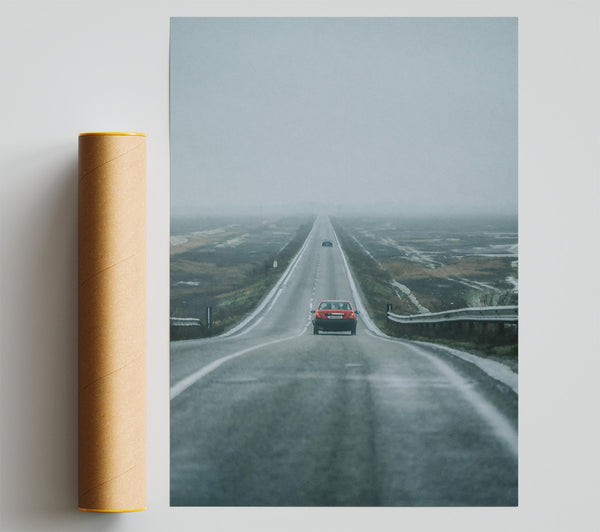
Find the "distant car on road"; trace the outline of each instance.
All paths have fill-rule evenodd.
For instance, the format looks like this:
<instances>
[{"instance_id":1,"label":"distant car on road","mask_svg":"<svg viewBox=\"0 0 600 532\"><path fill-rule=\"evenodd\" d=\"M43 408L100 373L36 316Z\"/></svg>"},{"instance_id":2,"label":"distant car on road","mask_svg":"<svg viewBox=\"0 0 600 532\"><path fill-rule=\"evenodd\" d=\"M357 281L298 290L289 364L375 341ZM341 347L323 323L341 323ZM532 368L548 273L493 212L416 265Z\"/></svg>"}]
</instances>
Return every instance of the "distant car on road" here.
<instances>
[{"instance_id":1,"label":"distant car on road","mask_svg":"<svg viewBox=\"0 0 600 532\"><path fill-rule=\"evenodd\" d=\"M314 314L313 321L313 334L318 335L320 331L349 331L352 335L356 335L357 321L356 314L359 314L353 308L349 301L329 300L324 300L319 303L317 310L310 310Z\"/></svg>"},{"instance_id":2,"label":"distant car on road","mask_svg":"<svg viewBox=\"0 0 600 532\"><path fill-rule=\"evenodd\" d=\"M322 247L333 247L333 243L330 241L326 240L322 242Z\"/></svg>"}]
</instances>

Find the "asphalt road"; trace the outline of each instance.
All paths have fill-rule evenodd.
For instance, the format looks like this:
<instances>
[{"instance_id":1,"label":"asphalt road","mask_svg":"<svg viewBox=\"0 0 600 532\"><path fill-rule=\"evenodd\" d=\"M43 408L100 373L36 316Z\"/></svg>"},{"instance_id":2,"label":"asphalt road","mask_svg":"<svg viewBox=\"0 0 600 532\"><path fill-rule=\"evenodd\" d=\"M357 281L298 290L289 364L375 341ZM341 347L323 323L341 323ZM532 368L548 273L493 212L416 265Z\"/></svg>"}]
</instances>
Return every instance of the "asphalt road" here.
<instances>
[{"instance_id":1,"label":"asphalt road","mask_svg":"<svg viewBox=\"0 0 600 532\"><path fill-rule=\"evenodd\" d=\"M384 337L368 326L370 321L359 301L334 232L327 218L319 218L299 255L261 310L228 337L171 343L171 505L176 506L512 506L518 504L517 419L517 395L511 389L468 362L427 347ZM348 299L356 303L361 312L356 337L343 332L313 335L309 311L322 299ZM322 240L334 240L334 248L321 248Z\"/></svg>"}]
</instances>

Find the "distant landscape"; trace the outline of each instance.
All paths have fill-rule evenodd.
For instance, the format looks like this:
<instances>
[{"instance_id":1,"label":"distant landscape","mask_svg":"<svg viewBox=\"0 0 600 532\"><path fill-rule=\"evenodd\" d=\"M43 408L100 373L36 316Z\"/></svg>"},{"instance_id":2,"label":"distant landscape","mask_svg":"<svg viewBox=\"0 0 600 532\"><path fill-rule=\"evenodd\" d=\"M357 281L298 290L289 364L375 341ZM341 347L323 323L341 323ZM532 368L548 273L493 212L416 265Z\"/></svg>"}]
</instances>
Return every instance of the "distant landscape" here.
<instances>
[{"instance_id":1,"label":"distant landscape","mask_svg":"<svg viewBox=\"0 0 600 532\"><path fill-rule=\"evenodd\" d=\"M394 304L395 313L412 314L443 311L458 308L517 304L518 292L518 246L516 221L508 219L479 219L402 220L369 218L339 218L332 220L338 234L343 241L344 250L354 256L354 265L359 266L359 256L386 274L372 275L378 278L386 278L388 302Z\"/></svg>"},{"instance_id":2,"label":"distant landscape","mask_svg":"<svg viewBox=\"0 0 600 532\"><path fill-rule=\"evenodd\" d=\"M243 217L181 218L172 220L170 243L170 283L171 291L170 312L171 318L194 318L199 320L199 324L184 326L171 326L171 340L206 337L220 334L234 326L255 308L262 298L275 283L304 242L313 225L314 217L306 215L283 217ZM212 323L207 323L207 307L211 307Z\"/></svg>"},{"instance_id":3,"label":"distant landscape","mask_svg":"<svg viewBox=\"0 0 600 532\"><path fill-rule=\"evenodd\" d=\"M388 303L396 314L409 315L463 308L518 304L518 227L516 218L501 217L487 218L478 217L424 219L383 216L341 217L331 218L334 228L360 287L367 310L378 326L388 334L398 335L398 329L385 318ZM171 340L213 336L233 327L252 311L281 275L308 235L314 220L313 215L291 216L186 218L173 219L171 230L171 318L197 318L194 326L171 326ZM484 346L479 337L474 343L464 339L439 337L439 341L472 350L483 349L496 358L511 358L516 367L516 331L492 342L499 345ZM428 338L403 331L408 337L431 340L431 334ZM206 307L211 307L212 324L207 322Z\"/></svg>"},{"instance_id":4,"label":"distant landscape","mask_svg":"<svg viewBox=\"0 0 600 532\"><path fill-rule=\"evenodd\" d=\"M400 327L386 319L387 308L390 304L395 314L410 315L473 307L518 305L518 226L516 218L504 217L468 217L416 219L370 217L332 219L335 230L363 294L370 315L380 329L390 335L441 343L479 353L506 363L516 371L518 367L518 325L504 325L498 335L498 328L482 326L472 327L464 331L459 327L437 327L425 332L419 327Z\"/></svg>"}]
</instances>

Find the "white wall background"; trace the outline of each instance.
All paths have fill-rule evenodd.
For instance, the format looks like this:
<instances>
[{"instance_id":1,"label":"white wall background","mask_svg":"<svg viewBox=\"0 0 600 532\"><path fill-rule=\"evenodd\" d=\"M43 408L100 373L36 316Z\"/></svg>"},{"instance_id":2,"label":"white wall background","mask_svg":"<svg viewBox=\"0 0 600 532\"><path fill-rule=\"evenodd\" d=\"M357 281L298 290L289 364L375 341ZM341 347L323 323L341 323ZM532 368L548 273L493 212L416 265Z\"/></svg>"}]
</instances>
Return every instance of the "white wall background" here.
<instances>
[{"instance_id":1,"label":"white wall background","mask_svg":"<svg viewBox=\"0 0 600 532\"><path fill-rule=\"evenodd\" d=\"M496 1L256 1L187 2L183 1L3 1L0 5L0 215L1 240L0 347L0 530L8 532L26 530L88 531L93 530L162 531L362 530L531 531L596 530L600 447L597 381L599 366L598 200L600 7L596 0ZM463 16L519 16L520 41L520 261L521 313L520 416L520 505L518 509L291 509L169 508L168 300L169 168L169 16L239 16L276 15ZM148 511L120 516L77 512L76 347L77 205L77 133L97 130L134 130L148 133Z\"/></svg>"}]
</instances>

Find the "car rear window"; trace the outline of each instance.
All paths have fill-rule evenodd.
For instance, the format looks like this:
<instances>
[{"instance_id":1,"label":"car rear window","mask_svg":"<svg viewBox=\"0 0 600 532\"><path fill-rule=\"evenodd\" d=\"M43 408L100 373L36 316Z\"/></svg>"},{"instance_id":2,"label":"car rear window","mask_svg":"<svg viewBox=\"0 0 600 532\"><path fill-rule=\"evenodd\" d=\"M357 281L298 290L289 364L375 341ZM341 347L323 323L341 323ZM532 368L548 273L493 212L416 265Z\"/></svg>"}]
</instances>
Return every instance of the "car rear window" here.
<instances>
[{"instance_id":1,"label":"car rear window","mask_svg":"<svg viewBox=\"0 0 600 532\"><path fill-rule=\"evenodd\" d=\"M351 310L351 305L347 302L322 302L319 307L320 310Z\"/></svg>"}]
</instances>

